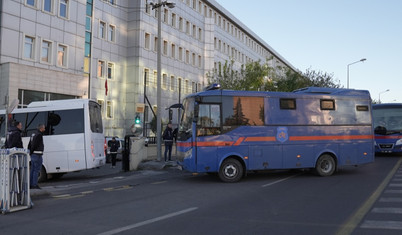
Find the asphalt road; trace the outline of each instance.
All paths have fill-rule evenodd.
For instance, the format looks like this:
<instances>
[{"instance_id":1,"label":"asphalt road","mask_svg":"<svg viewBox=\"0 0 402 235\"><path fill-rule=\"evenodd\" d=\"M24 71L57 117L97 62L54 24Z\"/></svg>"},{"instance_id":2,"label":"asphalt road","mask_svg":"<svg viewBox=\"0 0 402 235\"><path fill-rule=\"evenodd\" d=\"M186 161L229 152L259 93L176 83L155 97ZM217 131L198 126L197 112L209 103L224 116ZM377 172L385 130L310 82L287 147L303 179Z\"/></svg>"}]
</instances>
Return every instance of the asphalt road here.
<instances>
[{"instance_id":1,"label":"asphalt road","mask_svg":"<svg viewBox=\"0 0 402 235\"><path fill-rule=\"evenodd\" d=\"M0 234L7 234L116 234L302 234L402 234L402 189L402 170L399 166L401 161L399 157L377 157L375 163L362 166L344 168L331 177L318 177L309 172L295 171L281 171L250 174L239 183L230 184L220 182L218 177L204 174L195 175L172 168L156 171L120 172L120 169L107 168L67 175L59 180L46 183L42 186L49 194L33 198L34 208L0 216ZM101 170L111 174L97 175Z\"/></svg>"}]
</instances>

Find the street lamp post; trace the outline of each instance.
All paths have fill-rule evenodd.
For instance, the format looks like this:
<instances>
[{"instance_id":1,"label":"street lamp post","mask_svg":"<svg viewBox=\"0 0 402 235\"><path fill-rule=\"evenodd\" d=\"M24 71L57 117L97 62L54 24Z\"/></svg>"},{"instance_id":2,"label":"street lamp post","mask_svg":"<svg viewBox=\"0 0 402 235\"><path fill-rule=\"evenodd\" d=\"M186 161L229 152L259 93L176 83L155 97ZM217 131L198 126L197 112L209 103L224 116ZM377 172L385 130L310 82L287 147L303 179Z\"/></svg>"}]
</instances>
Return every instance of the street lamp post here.
<instances>
[{"instance_id":1,"label":"street lamp post","mask_svg":"<svg viewBox=\"0 0 402 235\"><path fill-rule=\"evenodd\" d=\"M366 58L363 58L358 61L356 61L347 65L347 87L349 90L349 66L357 63L366 61Z\"/></svg>"},{"instance_id":2,"label":"street lamp post","mask_svg":"<svg viewBox=\"0 0 402 235\"><path fill-rule=\"evenodd\" d=\"M157 21L158 19L158 25L157 54L157 115L157 123L156 121L157 127L156 139L157 141L157 160L161 162L162 143L161 145L162 140L161 135L162 131L161 114L162 111L161 106L161 49L162 45L161 34L161 16L162 16L160 8L166 6L170 8L174 8L175 7L175 3L170 3L172 2L158 0L158 3L150 3L150 6L151 4L153 10L156 9L158 10Z\"/></svg>"},{"instance_id":3,"label":"street lamp post","mask_svg":"<svg viewBox=\"0 0 402 235\"><path fill-rule=\"evenodd\" d=\"M379 93L379 103L381 103L381 94L385 93L386 92L390 91L390 89L388 89Z\"/></svg>"}]
</instances>

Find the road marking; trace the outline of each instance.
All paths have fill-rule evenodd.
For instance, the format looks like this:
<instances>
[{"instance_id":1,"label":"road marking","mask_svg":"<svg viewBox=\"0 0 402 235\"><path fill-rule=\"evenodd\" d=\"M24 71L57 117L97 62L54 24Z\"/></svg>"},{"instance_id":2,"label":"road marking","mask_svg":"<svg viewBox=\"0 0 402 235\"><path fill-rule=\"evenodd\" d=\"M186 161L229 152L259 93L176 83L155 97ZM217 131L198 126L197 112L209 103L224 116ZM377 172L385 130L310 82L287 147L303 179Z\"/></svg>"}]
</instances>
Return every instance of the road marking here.
<instances>
[{"instance_id":1,"label":"road marking","mask_svg":"<svg viewBox=\"0 0 402 235\"><path fill-rule=\"evenodd\" d=\"M386 207L388 208L372 208L374 209L370 212L377 213L383 213L398 214L402 214L402 208Z\"/></svg>"},{"instance_id":2,"label":"road marking","mask_svg":"<svg viewBox=\"0 0 402 235\"><path fill-rule=\"evenodd\" d=\"M263 185L260 187L267 187L281 182L297 176L303 173L298 173L300 174L293 175L279 180L272 182L268 184Z\"/></svg>"},{"instance_id":3,"label":"road marking","mask_svg":"<svg viewBox=\"0 0 402 235\"><path fill-rule=\"evenodd\" d=\"M193 207L187 209L172 213L162 216L158 217L148 220L130 225L123 227L115 229L98 234L99 235L111 235L126 231L131 229L146 225L163 220L167 219L187 213L198 209L198 207Z\"/></svg>"},{"instance_id":4,"label":"road marking","mask_svg":"<svg viewBox=\"0 0 402 235\"><path fill-rule=\"evenodd\" d=\"M400 221L376 221L366 220L361 226L362 228L377 229L389 229L398 230L402 230L402 222Z\"/></svg>"},{"instance_id":5,"label":"road marking","mask_svg":"<svg viewBox=\"0 0 402 235\"><path fill-rule=\"evenodd\" d=\"M399 184L394 183L390 183L389 186L390 187L402 187L402 184L397 183Z\"/></svg>"},{"instance_id":6,"label":"road marking","mask_svg":"<svg viewBox=\"0 0 402 235\"><path fill-rule=\"evenodd\" d=\"M397 161L394 167L389 173L383 181L374 192L351 217L347 219L345 223L342 225L336 234L339 235L347 235L352 233L365 216L384 190L400 166L402 162L402 158Z\"/></svg>"},{"instance_id":7,"label":"road marking","mask_svg":"<svg viewBox=\"0 0 402 235\"><path fill-rule=\"evenodd\" d=\"M81 192L81 194L85 194L83 195L94 193L94 191L83 191L85 192Z\"/></svg>"},{"instance_id":8,"label":"road marking","mask_svg":"<svg viewBox=\"0 0 402 235\"><path fill-rule=\"evenodd\" d=\"M402 198L396 198L392 197L390 198L386 197L388 198L380 198L380 200L378 201L383 202L402 202Z\"/></svg>"},{"instance_id":9,"label":"road marking","mask_svg":"<svg viewBox=\"0 0 402 235\"><path fill-rule=\"evenodd\" d=\"M392 193L401 194L402 192L402 190L386 190L385 193Z\"/></svg>"},{"instance_id":10,"label":"road marking","mask_svg":"<svg viewBox=\"0 0 402 235\"><path fill-rule=\"evenodd\" d=\"M76 194L72 195L68 194L63 194L65 195L57 195L52 197L59 200L62 199L70 199L77 198L85 196L85 194Z\"/></svg>"},{"instance_id":11,"label":"road marking","mask_svg":"<svg viewBox=\"0 0 402 235\"><path fill-rule=\"evenodd\" d=\"M153 185L166 183L168 181L160 181L151 183L152 185L153 183Z\"/></svg>"},{"instance_id":12,"label":"road marking","mask_svg":"<svg viewBox=\"0 0 402 235\"><path fill-rule=\"evenodd\" d=\"M122 185L124 186L113 187L107 188L103 188L104 191L116 191L130 189L132 188L132 185Z\"/></svg>"}]
</instances>

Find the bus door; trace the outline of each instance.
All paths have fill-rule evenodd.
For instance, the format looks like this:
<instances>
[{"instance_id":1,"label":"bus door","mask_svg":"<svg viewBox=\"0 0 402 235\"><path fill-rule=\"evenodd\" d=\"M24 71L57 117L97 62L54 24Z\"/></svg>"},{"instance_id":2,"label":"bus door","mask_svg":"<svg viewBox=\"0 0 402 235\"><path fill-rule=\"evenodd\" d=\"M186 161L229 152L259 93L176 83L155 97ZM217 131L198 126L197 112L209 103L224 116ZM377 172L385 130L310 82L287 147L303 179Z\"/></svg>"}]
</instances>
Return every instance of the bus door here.
<instances>
[{"instance_id":1,"label":"bus door","mask_svg":"<svg viewBox=\"0 0 402 235\"><path fill-rule=\"evenodd\" d=\"M196 159L197 171L216 171L217 159L217 151L219 146L225 146L225 142L222 138L221 133L221 113L220 104L199 104L196 113L198 110L198 115L196 129Z\"/></svg>"}]
</instances>

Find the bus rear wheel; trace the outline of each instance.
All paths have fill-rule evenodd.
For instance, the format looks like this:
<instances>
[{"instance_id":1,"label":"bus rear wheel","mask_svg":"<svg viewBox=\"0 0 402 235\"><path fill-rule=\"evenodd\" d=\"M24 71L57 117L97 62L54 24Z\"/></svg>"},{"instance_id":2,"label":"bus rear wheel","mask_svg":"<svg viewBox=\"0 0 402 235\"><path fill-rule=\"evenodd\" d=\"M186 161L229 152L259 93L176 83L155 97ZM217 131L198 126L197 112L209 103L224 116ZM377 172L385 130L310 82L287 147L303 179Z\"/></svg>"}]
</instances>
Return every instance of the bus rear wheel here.
<instances>
[{"instance_id":1,"label":"bus rear wheel","mask_svg":"<svg viewBox=\"0 0 402 235\"><path fill-rule=\"evenodd\" d=\"M315 169L316 174L320 175L321 176L328 176L332 175L335 171L336 167L336 164L334 159L331 155L327 154L322 154L317 161Z\"/></svg>"},{"instance_id":2,"label":"bus rear wheel","mask_svg":"<svg viewBox=\"0 0 402 235\"><path fill-rule=\"evenodd\" d=\"M47 174L46 170L42 164L42 166L40 172L38 176L38 182L43 182L47 181Z\"/></svg>"},{"instance_id":3,"label":"bus rear wheel","mask_svg":"<svg viewBox=\"0 0 402 235\"><path fill-rule=\"evenodd\" d=\"M231 159L226 159L222 164L219 171L219 178L224 182L232 183L233 182L237 182L242 178L243 174L243 169L242 165L238 160L230 158Z\"/></svg>"}]
</instances>

